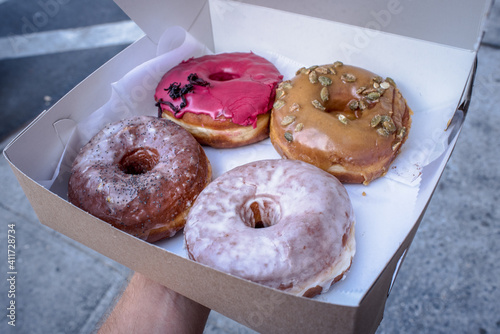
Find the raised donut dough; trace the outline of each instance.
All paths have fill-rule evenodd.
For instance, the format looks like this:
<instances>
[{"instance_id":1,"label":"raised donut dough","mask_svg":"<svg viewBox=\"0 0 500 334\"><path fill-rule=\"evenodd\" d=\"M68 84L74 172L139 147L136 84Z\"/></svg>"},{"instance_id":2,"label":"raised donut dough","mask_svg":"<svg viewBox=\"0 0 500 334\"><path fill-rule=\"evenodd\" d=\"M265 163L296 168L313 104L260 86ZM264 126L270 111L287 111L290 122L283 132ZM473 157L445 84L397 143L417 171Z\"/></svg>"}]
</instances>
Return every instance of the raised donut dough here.
<instances>
[{"instance_id":1,"label":"raised donut dough","mask_svg":"<svg viewBox=\"0 0 500 334\"><path fill-rule=\"evenodd\" d=\"M71 203L123 231L150 242L172 236L184 226L187 212L200 192L211 180L211 166L202 148L187 131L175 123L155 117L137 116L107 125L84 146L74 161L68 187L68 198Z\"/></svg>"}]
</instances>

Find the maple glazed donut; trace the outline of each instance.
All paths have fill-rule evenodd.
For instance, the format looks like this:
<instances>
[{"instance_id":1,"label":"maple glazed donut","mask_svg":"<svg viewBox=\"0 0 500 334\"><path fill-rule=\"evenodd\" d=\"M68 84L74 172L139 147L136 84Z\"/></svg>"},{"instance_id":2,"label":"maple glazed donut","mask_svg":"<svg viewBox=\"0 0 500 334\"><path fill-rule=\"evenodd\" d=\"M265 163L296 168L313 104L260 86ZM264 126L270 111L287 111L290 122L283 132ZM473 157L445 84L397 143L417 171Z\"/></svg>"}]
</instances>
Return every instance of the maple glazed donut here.
<instances>
[{"instance_id":1,"label":"maple glazed donut","mask_svg":"<svg viewBox=\"0 0 500 334\"><path fill-rule=\"evenodd\" d=\"M270 126L270 137L273 145L282 157L301 160L313 164L337 177L343 183L368 183L386 173L389 167L400 151L402 145L407 139L411 123L411 110L392 79L385 79L364 69L336 62L330 65L316 66L300 69L292 80L281 83L277 91Z\"/></svg>"},{"instance_id":2,"label":"maple glazed donut","mask_svg":"<svg viewBox=\"0 0 500 334\"><path fill-rule=\"evenodd\" d=\"M277 159L253 162L233 169L214 180L200 195L189 213L184 231L186 248L190 259L239 277L300 296L311 297L327 291L332 284L342 279L349 268L355 252L354 225L354 214L346 189L335 177L312 165L296 160Z\"/></svg>"},{"instance_id":3,"label":"maple glazed donut","mask_svg":"<svg viewBox=\"0 0 500 334\"><path fill-rule=\"evenodd\" d=\"M151 116L137 116L108 125L92 138L82 149L74 161L68 187L68 198L71 203L121 230L147 241L152 242L172 236L184 226L187 214L196 197L211 180L211 166L201 146L185 129L170 121Z\"/></svg>"},{"instance_id":4,"label":"maple glazed donut","mask_svg":"<svg viewBox=\"0 0 500 334\"><path fill-rule=\"evenodd\" d=\"M201 144L219 148L238 147L256 142L268 137L270 113L275 96L275 89L278 83L282 81L282 76L272 63L261 57L252 53L224 53L215 55L208 55L184 61L167 72L162 78L156 89L155 98L158 108L159 116L173 121L185 127Z\"/></svg>"}]
</instances>

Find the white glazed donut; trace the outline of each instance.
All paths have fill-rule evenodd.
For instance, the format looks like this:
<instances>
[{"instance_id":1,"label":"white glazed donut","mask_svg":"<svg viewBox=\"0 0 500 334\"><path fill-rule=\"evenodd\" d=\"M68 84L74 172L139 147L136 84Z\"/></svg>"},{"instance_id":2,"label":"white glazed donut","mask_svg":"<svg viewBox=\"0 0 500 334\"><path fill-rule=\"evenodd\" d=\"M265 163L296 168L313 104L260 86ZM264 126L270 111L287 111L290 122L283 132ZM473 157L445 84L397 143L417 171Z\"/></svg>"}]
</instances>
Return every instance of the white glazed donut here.
<instances>
[{"instance_id":1,"label":"white glazed donut","mask_svg":"<svg viewBox=\"0 0 500 334\"><path fill-rule=\"evenodd\" d=\"M197 199L188 216L184 232L188 254L191 259L217 269L248 280L297 295L311 297L327 291L332 284L341 279L350 267L355 251L354 226L354 214L346 189L335 177L312 165L296 160L263 160L240 166L220 176L205 188Z\"/></svg>"}]
</instances>

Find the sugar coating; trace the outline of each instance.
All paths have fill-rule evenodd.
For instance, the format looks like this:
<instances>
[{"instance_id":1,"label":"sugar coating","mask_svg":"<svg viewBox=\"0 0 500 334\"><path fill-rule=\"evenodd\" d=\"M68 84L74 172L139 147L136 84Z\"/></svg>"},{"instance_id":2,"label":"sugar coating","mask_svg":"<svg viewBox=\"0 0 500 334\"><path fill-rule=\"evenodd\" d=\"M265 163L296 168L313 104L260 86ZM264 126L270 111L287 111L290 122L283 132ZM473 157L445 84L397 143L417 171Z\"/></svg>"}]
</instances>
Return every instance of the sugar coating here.
<instances>
[{"instance_id":1,"label":"sugar coating","mask_svg":"<svg viewBox=\"0 0 500 334\"><path fill-rule=\"evenodd\" d=\"M147 239L150 231L166 225L190 205L203 186L203 157L200 146L189 133L174 123L154 117L144 116L138 116L109 124L91 139L81 150L74 162L69 182L68 197L73 204L121 229L142 239ZM127 153L137 149L152 152L158 159L150 171L138 175L125 173L121 168L120 162ZM174 235L180 227L172 228L170 236Z\"/></svg>"},{"instance_id":2,"label":"sugar coating","mask_svg":"<svg viewBox=\"0 0 500 334\"><path fill-rule=\"evenodd\" d=\"M191 259L228 273L268 286L300 295L319 285L325 293L334 280L348 269L355 251L354 233L354 215L350 200L344 187L336 178L314 166L300 161L290 160L262 160L238 167L222 175L211 183L200 195L190 211L184 231L186 244ZM251 206L257 203L264 223L271 226L261 228L252 228L255 218ZM342 240L349 237L348 242Z\"/></svg>"}]
</instances>

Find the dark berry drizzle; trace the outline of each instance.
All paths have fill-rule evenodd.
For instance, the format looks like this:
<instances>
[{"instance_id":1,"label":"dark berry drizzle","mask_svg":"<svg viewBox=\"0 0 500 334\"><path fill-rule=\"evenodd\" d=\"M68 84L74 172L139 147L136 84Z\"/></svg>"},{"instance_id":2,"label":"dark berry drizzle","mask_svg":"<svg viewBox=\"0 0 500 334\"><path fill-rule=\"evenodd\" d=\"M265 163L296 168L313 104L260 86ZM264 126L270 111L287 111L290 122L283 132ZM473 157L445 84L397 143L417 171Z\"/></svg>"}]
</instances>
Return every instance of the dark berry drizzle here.
<instances>
[{"instance_id":1,"label":"dark berry drizzle","mask_svg":"<svg viewBox=\"0 0 500 334\"><path fill-rule=\"evenodd\" d=\"M156 104L158 108L158 116L161 117L162 113L161 104L165 105L169 107L175 115L183 108L187 106L187 101L185 95L193 91L195 86L201 86L205 87L210 85L210 83L202 79L195 73L190 73L187 79L188 79L189 83L183 86L181 83L175 82L171 83L168 88L163 89L168 92L170 99L175 100L181 98L182 102L177 106L170 102L164 100L160 98Z\"/></svg>"}]
</instances>

